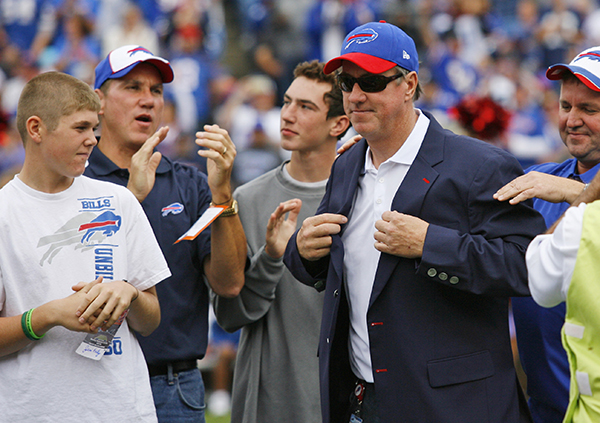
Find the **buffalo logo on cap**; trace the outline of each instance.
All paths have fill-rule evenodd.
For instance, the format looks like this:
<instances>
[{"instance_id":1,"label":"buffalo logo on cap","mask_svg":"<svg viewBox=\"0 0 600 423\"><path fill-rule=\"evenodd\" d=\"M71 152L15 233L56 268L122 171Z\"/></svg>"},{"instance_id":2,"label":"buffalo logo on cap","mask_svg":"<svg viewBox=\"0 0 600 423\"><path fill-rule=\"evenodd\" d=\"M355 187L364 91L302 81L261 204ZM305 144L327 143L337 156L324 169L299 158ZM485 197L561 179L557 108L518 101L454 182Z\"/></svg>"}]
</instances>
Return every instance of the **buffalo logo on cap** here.
<instances>
[{"instance_id":1,"label":"buffalo logo on cap","mask_svg":"<svg viewBox=\"0 0 600 423\"><path fill-rule=\"evenodd\" d=\"M572 61L575 62L585 58L593 60L598 61L600 62L600 50L598 51L591 51L585 52L581 54L575 59Z\"/></svg>"},{"instance_id":2,"label":"buffalo logo on cap","mask_svg":"<svg viewBox=\"0 0 600 423\"><path fill-rule=\"evenodd\" d=\"M351 36L348 39L345 48L346 49L355 42L358 44L361 44L371 42L378 38L379 34L371 28L366 28L365 31Z\"/></svg>"},{"instance_id":3,"label":"buffalo logo on cap","mask_svg":"<svg viewBox=\"0 0 600 423\"><path fill-rule=\"evenodd\" d=\"M139 47L132 49L127 51L127 52L131 58L133 56L137 53L142 52L146 53L151 56L153 56L153 55L150 51L145 48L141 47Z\"/></svg>"}]
</instances>

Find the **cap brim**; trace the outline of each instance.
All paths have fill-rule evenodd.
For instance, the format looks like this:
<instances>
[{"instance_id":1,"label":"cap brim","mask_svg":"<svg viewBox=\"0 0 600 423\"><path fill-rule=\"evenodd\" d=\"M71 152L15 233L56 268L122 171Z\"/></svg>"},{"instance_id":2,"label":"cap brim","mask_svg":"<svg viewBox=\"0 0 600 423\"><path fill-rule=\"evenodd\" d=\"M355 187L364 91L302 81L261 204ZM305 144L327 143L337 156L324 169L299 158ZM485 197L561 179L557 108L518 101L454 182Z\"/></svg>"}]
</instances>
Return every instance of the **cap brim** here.
<instances>
[{"instance_id":1,"label":"cap brim","mask_svg":"<svg viewBox=\"0 0 600 423\"><path fill-rule=\"evenodd\" d=\"M174 74L170 64L159 60L150 59L145 62L150 63L156 66L161 74L163 83L168 83L172 82L174 78Z\"/></svg>"},{"instance_id":2,"label":"cap brim","mask_svg":"<svg viewBox=\"0 0 600 423\"><path fill-rule=\"evenodd\" d=\"M576 76L581 82L589 88L594 91L600 92L600 78L584 68L577 66L561 64L550 66L546 72L546 77L550 80L560 80L565 72L569 72Z\"/></svg>"},{"instance_id":3,"label":"cap brim","mask_svg":"<svg viewBox=\"0 0 600 423\"><path fill-rule=\"evenodd\" d=\"M343 59L353 63L366 71L370 73L383 73L396 66L397 64L374 56L363 53L353 52L355 53L350 53L334 58L327 62L324 68L324 74L330 74L343 65Z\"/></svg>"}]
</instances>

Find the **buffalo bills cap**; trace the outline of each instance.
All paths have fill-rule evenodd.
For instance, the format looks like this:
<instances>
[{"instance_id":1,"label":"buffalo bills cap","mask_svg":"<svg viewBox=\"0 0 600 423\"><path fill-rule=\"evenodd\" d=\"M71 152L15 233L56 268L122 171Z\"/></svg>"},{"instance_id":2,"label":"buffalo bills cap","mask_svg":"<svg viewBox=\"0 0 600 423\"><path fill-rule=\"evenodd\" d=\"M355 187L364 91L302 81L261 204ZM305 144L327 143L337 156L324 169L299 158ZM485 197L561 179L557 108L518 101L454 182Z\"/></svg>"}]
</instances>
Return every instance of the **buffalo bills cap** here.
<instances>
[{"instance_id":1,"label":"buffalo bills cap","mask_svg":"<svg viewBox=\"0 0 600 423\"><path fill-rule=\"evenodd\" d=\"M565 71L569 71L573 74L585 85L592 90L600 92L600 47L598 46L587 49L576 56L568 65L564 64L557 64L549 67L546 73L546 77L551 80L557 80L561 79Z\"/></svg>"},{"instance_id":2,"label":"buffalo bills cap","mask_svg":"<svg viewBox=\"0 0 600 423\"><path fill-rule=\"evenodd\" d=\"M409 71L419 72L418 54L413 39L398 27L383 21L378 22L371 22L358 27L349 33L345 39L341 51L340 56L328 61L324 68L324 73L329 74L342 66L342 60L348 60L370 73L382 73L397 65Z\"/></svg>"},{"instance_id":3,"label":"buffalo bills cap","mask_svg":"<svg viewBox=\"0 0 600 423\"><path fill-rule=\"evenodd\" d=\"M115 79L126 75L139 63L145 62L155 65L161 75L163 83L168 83L172 81L174 76L173 71L168 61L151 53L150 51L141 46L135 45L126 45L118 48L110 52L105 59L100 62L95 69L95 76L94 89L100 88L107 79Z\"/></svg>"}]
</instances>

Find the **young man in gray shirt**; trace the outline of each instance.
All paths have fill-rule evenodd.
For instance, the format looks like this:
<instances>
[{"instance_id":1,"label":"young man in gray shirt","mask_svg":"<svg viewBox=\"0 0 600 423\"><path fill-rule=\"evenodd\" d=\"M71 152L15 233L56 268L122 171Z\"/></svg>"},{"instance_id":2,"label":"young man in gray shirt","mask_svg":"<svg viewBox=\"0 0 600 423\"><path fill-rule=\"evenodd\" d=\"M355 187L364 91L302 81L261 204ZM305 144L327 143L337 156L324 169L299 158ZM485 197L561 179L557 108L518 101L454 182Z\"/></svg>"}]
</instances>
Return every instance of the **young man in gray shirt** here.
<instances>
[{"instance_id":1,"label":"young man in gray shirt","mask_svg":"<svg viewBox=\"0 0 600 423\"><path fill-rule=\"evenodd\" d=\"M315 213L324 193L331 166L336 156L336 143L349 129L349 120L344 113L341 93L334 76L323 74L323 64L315 61L298 64L294 72L294 79L284 96L284 102L281 113L281 146L292 153L291 159L275 169L238 188L233 194L239 205L239 215L247 237L249 264L245 274L245 286L237 298L214 297L215 314L220 325L229 332L242 328L234 374L231 423L291 422L321 423L317 350L323 300L323 294L298 282L284 266L282 259L288 240L296 228L296 223Z\"/></svg>"}]
</instances>

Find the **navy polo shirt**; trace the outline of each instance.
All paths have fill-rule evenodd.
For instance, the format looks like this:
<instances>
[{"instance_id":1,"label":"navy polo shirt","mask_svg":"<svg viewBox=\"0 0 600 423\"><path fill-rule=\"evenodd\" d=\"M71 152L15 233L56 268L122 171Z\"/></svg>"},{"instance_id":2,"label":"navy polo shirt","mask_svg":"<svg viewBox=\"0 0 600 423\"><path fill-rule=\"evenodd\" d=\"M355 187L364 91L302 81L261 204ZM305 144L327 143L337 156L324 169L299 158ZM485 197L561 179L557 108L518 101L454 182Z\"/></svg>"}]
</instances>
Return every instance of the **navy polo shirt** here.
<instances>
[{"instance_id":1,"label":"navy polo shirt","mask_svg":"<svg viewBox=\"0 0 600 423\"><path fill-rule=\"evenodd\" d=\"M167 362L202 358L206 351L208 340L208 325L209 293L203 277L203 261L210 252L210 228L205 229L194 241L174 242L189 229L209 206L211 197L206 175L193 167L172 161L163 156L156 172L156 180L153 188L145 200L141 204L147 216L173 276L156 285L161 311L161 324L149 337L137 336L148 363L153 365ZM119 168L96 147L89 158L89 164L84 173L88 177L112 182L123 186L127 185L129 174L128 170Z\"/></svg>"},{"instance_id":2,"label":"navy polo shirt","mask_svg":"<svg viewBox=\"0 0 600 423\"><path fill-rule=\"evenodd\" d=\"M561 340L561 329L564 323L566 307L564 302L552 308L544 308L536 304L531 297L512 298L512 304L521 363L527 375L527 387L530 409L535 423L562 423L568 403L569 397L570 374L568 359ZM548 163L531 166L525 172L536 171L562 177L579 179L585 183L590 183L600 168L600 163L583 174L576 174L577 160L573 158L561 163ZM552 203L536 198L534 202L534 208L541 213L548 228L563 214L570 205L566 202Z\"/></svg>"}]
</instances>

